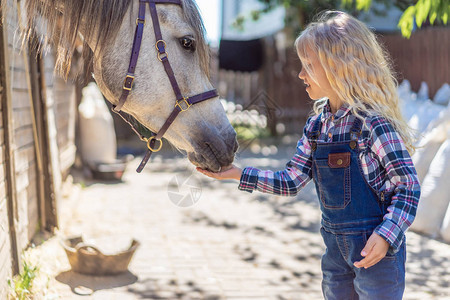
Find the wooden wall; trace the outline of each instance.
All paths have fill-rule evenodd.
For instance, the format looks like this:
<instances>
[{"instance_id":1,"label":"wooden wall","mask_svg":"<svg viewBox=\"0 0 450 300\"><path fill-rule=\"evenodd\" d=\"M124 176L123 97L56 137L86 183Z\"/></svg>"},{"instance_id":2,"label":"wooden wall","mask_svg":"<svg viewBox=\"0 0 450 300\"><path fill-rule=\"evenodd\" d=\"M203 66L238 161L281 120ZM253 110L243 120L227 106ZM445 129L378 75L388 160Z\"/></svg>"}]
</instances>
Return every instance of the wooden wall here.
<instances>
[{"instance_id":1,"label":"wooden wall","mask_svg":"<svg viewBox=\"0 0 450 300\"><path fill-rule=\"evenodd\" d=\"M61 171L63 175L67 174L75 159L76 150L75 143L75 123L77 111L76 102L75 82L69 80L68 82L57 76L53 76L54 62L54 55L48 55L45 59L45 70L46 74L47 91L51 90L53 97L56 101L53 102L53 113L55 116L55 123L57 135L56 138L56 143L60 158L59 161Z\"/></svg>"},{"instance_id":2,"label":"wooden wall","mask_svg":"<svg viewBox=\"0 0 450 300\"><path fill-rule=\"evenodd\" d=\"M33 131L31 120L31 108L30 87L27 79L28 59L27 51L21 53L21 41L17 32L18 24L18 11L15 1L10 1L8 16L3 25L3 45L2 49L3 67L3 76L2 84L4 93L2 99L4 138L5 142L3 149L6 155L5 164L5 181L6 185L10 234L14 235L10 240L10 255L7 259L13 262L13 272L16 271L21 252L26 248L30 240L36 231L39 225L38 195L36 183L36 164ZM4 280L0 284L5 284Z\"/></svg>"},{"instance_id":3,"label":"wooden wall","mask_svg":"<svg viewBox=\"0 0 450 300\"><path fill-rule=\"evenodd\" d=\"M445 83L450 83L450 27L428 27L413 33L410 39L402 38L400 34L379 34L380 39L386 47L393 59L399 82L407 78L411 83L412 89L417 92L422 81L426 82L429 87L430 98L433 98L437 90Z\"/></svg>"},{"instance_id":4,"label":"wooden wall","mask_svg":"<svg viewBox=\"0 0 450 300\"><path fill-rule=\"evenodd\" d=\"M5 131L3 119L4 112L4 101L2 100L6 98L6 91L4 83L4 67L2 63L1 78L2 80L0 94L1 98L0 113L1 120L0 125L0 281L0 299L7 299L6 294L6 287L7 285L6 278L10 277L12 273L12 254L11 239L9 223L9 206L7 194L7 188L6 175L7 171L6 166L6 159L5 154L6 148L4 136ZM3 33L0 40L0 45L3 45ZM3 53L1 53L2 57L0 61L3 61Z\"/></svg>"},{"instance_id":5,"label":"wooden wall","mask_svg":"<svg viewBox=\"0 0 450 300\"><path fill-rule=\"evenodd\" d=\"M45 229L51 231L58 226L57 215L57 203L61 196L60 191L63 178L74 161L75 155L74 137L75 133L75 87L72 83L67 84L60 78L53 76L54 57L51 52L42 58L36 59L36 55L31 49L23 48L18 29L20 25L18 15L25 10L18 8L17 0L8 0L8 7L1 29L0 54L0 89L1 93L0 152L0 233L0 299L6 299L7 287L7 279L19 271L21 264L21 254L27 247L37 231Z\"/></svg>"}]
</instances>

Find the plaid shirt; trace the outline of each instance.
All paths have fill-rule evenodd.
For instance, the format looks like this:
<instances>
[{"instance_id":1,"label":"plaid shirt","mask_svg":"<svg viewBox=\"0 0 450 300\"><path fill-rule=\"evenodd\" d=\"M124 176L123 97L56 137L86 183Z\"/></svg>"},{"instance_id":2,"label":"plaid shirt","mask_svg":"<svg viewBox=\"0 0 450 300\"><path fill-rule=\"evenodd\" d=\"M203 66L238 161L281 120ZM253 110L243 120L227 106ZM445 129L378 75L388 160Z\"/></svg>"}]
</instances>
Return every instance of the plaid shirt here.
<instances>
[{"instance_id":1,"label":"plaid shirt","mask_svg":"<svg viewBox=\"0 0 450 300\"><path fill-rule=\"evenodd\" d=\"M378 115L372 115L365 118L365 125L362 129L362 133L359 139L360 159L363 171L368 184L376 191L383 191L393 194L391 204L388 208L388 212L384 217L383 221L374 231L384 238L396 252L402 243L405 232L413 222L415 216L420 194L420 189L418 177L409 154L400 136L386 119ZM262 192L284 196L295 196L312 178L312 167L311 148L308 138L318 114L308 119L304 129L304 135L298 142L295 155L287 164L285 170L276 172L270 171L264 171L251 167L244 168L238 189L250 192L257 190ZM345 104L333 115L328 104L325 106L321 117L322 127L318 142L337 142L349 140L349 132L356 117L352 113L349 106Z\"/></svg>"}]
</instances>

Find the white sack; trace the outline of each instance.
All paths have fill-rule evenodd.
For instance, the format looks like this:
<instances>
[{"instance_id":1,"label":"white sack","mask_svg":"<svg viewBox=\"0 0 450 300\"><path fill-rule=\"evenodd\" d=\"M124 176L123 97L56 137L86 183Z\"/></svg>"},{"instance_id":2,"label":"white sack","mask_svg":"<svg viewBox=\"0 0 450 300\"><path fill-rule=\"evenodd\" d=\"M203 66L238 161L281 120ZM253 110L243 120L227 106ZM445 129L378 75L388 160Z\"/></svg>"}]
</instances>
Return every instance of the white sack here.
<instances>
[{"instance_id":1,"label":"white sack","mask_svg":"<svg viewBox=\"0 0 450 300\"><path fill-rule=\"evenodd\" d=\"M426 100L430 99L429 96L429 90L428 86L426 82L421 82L421 85L417 94L417 98L421 100Z\"/></svg>"},{"instance_id":2,"label":"white sack","mask_svg":"<svg viewBox=\"0 0 450 300\"><path fill-rule=\"evenodd\" d=\"M397 88L398 97L402 100L408 102L409 99L410 101L411 94L412 96L411 85L409 81L405 79Z\"/></svg>"},{"instance_id":3,"label":"white sack","mask_svg":"<svg viewBox=\"0 0 450 300\"><path fill-rule=\"evenodd\" d=\"M81 155L84 161L90 163L112 163L116 161L117 147L116 137L114 127L113 120L111 115L100 91L95 83L91 83L81 91L83 95L82 101L79 106L80 118Z\"/></svg>"},{"instance_id":4,"label":"white sack","mask_svg":"<svg viewBox=\"0 0 450 300\"><path fill-rule=\"evenodd\" d=\"M450 102L450 86L448 83L444 83L441 88L437 91L433 100L436 104L444 105L445 106L449 104Z\"/></svg>"},{"instance_id":5,"label":"white sack","mask_svg":"<svg viewBox=\"0 0 450 300\"><path fill-rule=\"evenodd\" d=\"M447 133L448 128L450 128L450 120L446 120L445 122L441 122L441 124L427 132L422 140L418 143L416 152L412 157L413 162L419 177L420 182L422 183L429 169L430 165L436 154L439 149L444 142L448 138Z\"/></svg>"},{"instance_id":6,"label":"white sack","mask_svg":"<svg viewBox=\"0 0 450 300\"><path fill-rule=\"evenodd\" d=\"M415 129L418 133L418 138L425 133L426 130L430 123L439 118L444 111L446 111L446 107L436 104L429 100L426 101L414 101L409 104L413 107L410 107L415 110L415 112L412 117L408 120L408 124L411 128Z\"/></svg>"},{"instance_id":7,"label":"white sack","mask_svg":"<svg viewBox=\"0 0 450 300\"><path fill-rule=\"evenodd\" d=\"M424 233L433 236L437 236L442 224L450 199L450 186L449 182L450 172L450 139L447 139L441 146L431 164L428 172L421 187L421 196L419 203L415 220L411 227L412 230Z\"/></svg>"},{"instance_id":8,"label":"white sack","mask_svg":"<svg viewBox=\"0 0 450 300\"><path fill-rule=\"evenodd\" d=\"M441 235L444 240L445 241L450 243L450 206L449 206L445 215L440 233Z\"/></svg>"}]
</instances>

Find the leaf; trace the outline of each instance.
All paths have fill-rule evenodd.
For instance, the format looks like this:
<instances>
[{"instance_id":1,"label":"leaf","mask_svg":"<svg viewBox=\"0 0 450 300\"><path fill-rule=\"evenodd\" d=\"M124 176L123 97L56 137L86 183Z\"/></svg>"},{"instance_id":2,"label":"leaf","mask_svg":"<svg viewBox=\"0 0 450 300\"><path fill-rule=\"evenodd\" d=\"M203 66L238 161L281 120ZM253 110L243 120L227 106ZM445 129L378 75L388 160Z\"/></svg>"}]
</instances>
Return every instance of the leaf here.
<instances>
[{"instance_id":1,"label":"leaf","mask_svg":"<svg viewBox=\"0 0 450 300\"><path fill-rule=\"evenodd\" d=\"M351 6L351 5L353 2L353 0L342 0L341 2L343 7L347 7Z\"/></svg>"},{"instance_id":2,"label":"leaf","mask_svg":"<svg viewBox=\"0 0 450 300\"><path fill-rule=\"evenodd\" d=\"M414 6L409 6L402 15L399 21L398 26L401 30L403 36L409 39L411 35L413 29L414 23L414 16L416 11L416 7Z\"/></svg>"},{"instance_id":3,"label":"leaf","mask_svg":"<svg viewBox=\"0 0 450 300\"><path fill-rule=\"evenodd\" d=\"M447 10L445 13L443 13L441 18L444 24L447 24L448 20L448 16L449 14Z\"/></svg>"},{"instance_id":4,"label":"leaf","mask_svg":"<svg viewBox=\"0 0 450 300\"><path fill-rule=\"evenodd\" d=\"M251 13L251 16L252 20L255 21L259 20L261 12L258 10L255 10L251 11L250 15Z\"/></svg>"},{"instance_id":5,"label":"leaf","mask_svg":"<svg viewBox=\"0 0 450 300\"><path fill-rule=\"evenodd\" d=\"M422 26L422 25L426 20L430 11L431 5L431 0L419 0L416 5L416 23L419 28Z\"/></svg>"},{"instance_id":6,"label":"leaf","mask_svg":"<svg viewBox=\"0 0 450 300\"><path fill-rule=\"evenodd\" d=\"M357 7L356 5L357 10L363 10L368 11L371 5L372 0L358 0L356 1L357 5Z\"/></svg>"}]
</instances>

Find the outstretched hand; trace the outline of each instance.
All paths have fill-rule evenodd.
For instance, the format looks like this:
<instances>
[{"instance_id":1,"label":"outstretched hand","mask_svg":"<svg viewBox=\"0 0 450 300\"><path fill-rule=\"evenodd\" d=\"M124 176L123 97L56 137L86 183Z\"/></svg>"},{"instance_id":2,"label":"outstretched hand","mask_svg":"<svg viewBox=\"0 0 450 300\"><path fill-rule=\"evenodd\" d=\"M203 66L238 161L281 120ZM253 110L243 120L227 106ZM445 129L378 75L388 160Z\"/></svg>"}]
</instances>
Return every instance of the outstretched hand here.
<instances>
[{"instance_id":1,"label":"outstretched hand","mask_svg":"<svg viewBox=\"0 0 450 300\"><path fill-rule=\"evenodd\" d=\"M376 233L372 233L366 244L364 248L361 252L361 256L365 258L360 261L354 262L354 266L358 268L364 268L366 269L376 264L385 257L388 250L389 246L388 242Z\"/></svg>"},{"instance_id":2,"label":"outstretched hand","mask_svg":"<svg viewBox=\"0 0 450 300\"><path fill-rule=\"evenodd\" d=\"M214 178L220 180L229 179L233 179L240 180L241 175L242 173L242 169L235 166L235 165L231 165L226 167L222 167L221 171L217 172L213 172L199 168L198 166L196 169L197 171L209 177Z\"/></svg>"}]
</instances>

